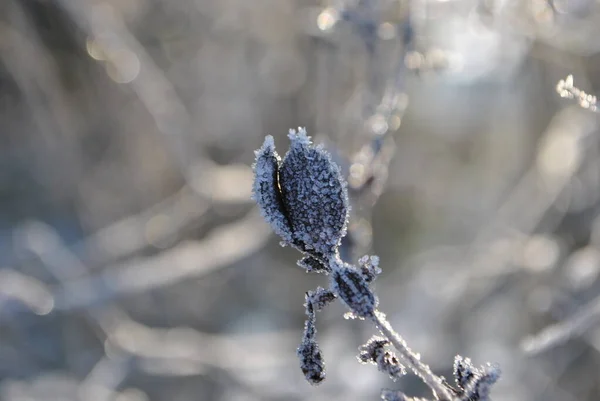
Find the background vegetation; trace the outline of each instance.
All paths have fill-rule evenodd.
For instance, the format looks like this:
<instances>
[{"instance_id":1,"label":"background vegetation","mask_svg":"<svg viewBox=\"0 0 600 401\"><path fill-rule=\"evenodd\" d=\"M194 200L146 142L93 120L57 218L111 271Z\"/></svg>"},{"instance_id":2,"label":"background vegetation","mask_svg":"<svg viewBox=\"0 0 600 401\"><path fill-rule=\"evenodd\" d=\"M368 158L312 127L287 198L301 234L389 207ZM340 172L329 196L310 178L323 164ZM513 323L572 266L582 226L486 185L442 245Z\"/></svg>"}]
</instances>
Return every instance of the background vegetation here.
<instances>
[{"instance_id":1,"label":"background vegetation","mask_svg":"<svg viewBox=\"0 0 600 401\"><path fill-rule=\"evenodd\" d=\"M319 337L328 362L328 380L314 389L305 382L294 353L302 333L304 292L324 283L295 266L296 252L280 247L250 200L253 152L270 133L284 150L288 128L301 126L334 153L350 182L353 213L344 257L351 261L366 253L380 254L383 273L375 286L392 324L437 372L450 378L454 354L468 355L477 363L497 361L504 372L493 393L494 400L597 400L600 395L600 165L595 98L578 95L572 102L567 80L557 94L556 83L572 73L577 85L591 94L598 83L599 4L593 0L306 1L286 0L3 0L0 5L0 398L7 400L349 400L377 400L380 387L401 388L409 394L428 394L417 378L407 377L394 384L372 367L356 363L357 347L373 334L364 324L340 319L343 308L336 304L319 315Z\"/></svg>"}]
</instances>

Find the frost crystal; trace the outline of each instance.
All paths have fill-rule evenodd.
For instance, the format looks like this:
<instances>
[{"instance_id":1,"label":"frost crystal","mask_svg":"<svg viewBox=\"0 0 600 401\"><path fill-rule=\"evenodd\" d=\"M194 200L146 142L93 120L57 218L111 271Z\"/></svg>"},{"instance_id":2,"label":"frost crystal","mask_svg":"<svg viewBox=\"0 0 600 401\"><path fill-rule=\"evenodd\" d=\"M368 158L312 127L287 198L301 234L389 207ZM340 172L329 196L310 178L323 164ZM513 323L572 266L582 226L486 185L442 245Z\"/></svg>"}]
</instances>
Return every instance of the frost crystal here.
<instances>
[{"instance_id":1,"label":"frost crystal","mask_svg":"<svg viewBox=\"0 0 600 401\"><path fill-rule=\"evenodd\" d=\"M281 165L279 180L284 203L291 222L294 240L304 245L307 251L313 250L319 255L327 257L336 253L342 237L345 236L348 213L348 201L346 185L342 178L339 168L333 162L327 152L320 147L314 147L303 128L298 131L290 130L289 137L291 141L290 149L285 156Z\"/></svg>"}]
</instances>

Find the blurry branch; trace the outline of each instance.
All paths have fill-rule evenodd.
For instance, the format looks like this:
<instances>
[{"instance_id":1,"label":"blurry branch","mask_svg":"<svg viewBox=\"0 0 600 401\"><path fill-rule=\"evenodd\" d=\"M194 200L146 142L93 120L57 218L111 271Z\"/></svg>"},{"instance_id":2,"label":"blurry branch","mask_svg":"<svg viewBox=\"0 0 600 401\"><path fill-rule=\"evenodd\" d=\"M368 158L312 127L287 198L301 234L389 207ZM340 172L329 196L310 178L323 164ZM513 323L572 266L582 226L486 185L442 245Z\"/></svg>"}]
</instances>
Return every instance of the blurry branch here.
<instances>
[{"instance_id":1,"label":"blurry branch","mask_svg":"<svg viewBox=\"0 0 600 401\"><path fill-rule=\"evenodd\" d=\"M593 300L579 309L574 315L567 319L547 327L537 334L526 338L522 341L521 346L522 350L529 354L538 354L563 343L574 337L580 336L592 327L600 323L600 296ZM568 75L565 79L558 82L556 89L561 97L576 100L578 104L581 108L597 112L596 97L588 94L574 86L573 75ZM565 150L569 149L568 145Z\"/></svg>"},{"instance_id":2,"label":"blurry branch","mask_svg":"<svg viewBox=\"0 0 600 401\"><path fill-rule=\"evenodd\" d=\"M277 399L271 396L266 389L259 389L252 380L253 374L256 370L277 372L290 363L291 355L272 351L289 347L292 337L290 332L279 330L275 332L234 335L215 335L203 333L189 327L153 328L132 320L125 312L111 305L95 315L97 322L106 335L105 343L106 360L116 359L123 367L127 366L153 376L167 377L180 376L207 375L216 371L220 373L217 378L226 381L229 388L243 388L246 393L251 394L262 400Z\"/></svg>"},{"instance_id":3,"label":"blurry branch","mask_svg":"<svg viewBox=\"0 0 600 401\"><path fill-rule=\"evenodd\" d=\"M570 371L579 363L580 359L587 351L585 349L579 352L572 352L560 359L554 360L550 371L547 367L540 367L540 369L528 369L527 374L533 376L532 379L538 382L539 389L532 398L542 400L548 398L548 394L552 395L551 399L566 401L577 401L581 399L560 385L561 376Z\"/></svg>"},{"instance_id":4,"label":"blurry branch","mask_svg":"<svg viewBox=\"0 0 600 401\"><path fill-rule=\"evenodd\" d=\"M209 208L208 201L198 196L199 195L186 185L180 191L141 213L129 216L100 230L86 238L74 247L75 251L83 257L90 264L90 268L107 264L128 257L153 245L162 243L181 234L188 225L196 224L203 217Z\"/></svg>"},{"instance_id":5,"label":"blurry branch","mask_svg":"<svg viewBox=\"0 0 600 401\"><path fill-rule=\"evenodd\" d=\"M126 378L129 372L130 359L126 358L108 357L102 357L96 364L84 380L79 384L78 393L82 400L95 401L113 401L118 394L117 389Z\"/></svg>"},{"instance_id":6,"label":"blurry branch","mask_svg":"<svg viewBox=\"0 0 600 401\"><path fill-rule=\"evenodd\" d=\"M31 113L32 120L42 140L38 145L43 147L44 151L38 154L45 155L45 159L37 161L53 168L46 168L45 172L49 174L60 172L60 179L53 177L55 182L66 182L65 178L79 170L80 161L77 156L81 153L76 148L76 141L71 140L76 136L77 120L61 86L54 57L40 41L36 34L36 30L23 10L20 1L12 1L8 6L11 25L0 22L0 60L7 69L22 93Z\"/></svg>"},{"instance_id":7,"label":"blurry branch","mask_svg":"<svg viewBox=\"0 0 600 401\"><path fill-rule=\"evenodd\" d=\"M407 70L404 60L413 43L412 27L408 3L399 1L353 1L342 0L327 3L327 7L310 7L305 9L308 18L304 25L305 33L318 40L316 70L318 80L316 127L322 133L326 133L333 145L327 147L347 175L352 203L358 206L352 210L354 224L350 225L340 250L344 258L353 259L365 252L371 245L370 213L381 193L387 180L389 164L395 152L395 144L392 135L399 127L408 103L405 87ZM354 68L361 66L351 73L356 76L355 81L350 83L350 92L339 83L339 69ZM352 67L348 66L345 58L353 58ZM350 29L353 33L349 35L343 35L344 29ZM339 110L332 109L332 104L343 105ZM362 45L357 49L354 42L358 42ZM335 54L332 59L332 48Z\"/></svg>"},{"instance_id":8,"label":"blurry branch","mask_svg":"<svg viewBox=\"0 0 600 401\"><path fill-rule=\"evenodd\" d=\"M175 194L143 211L120 220L96 232L73 246L74 252L84 259L87 267L67 274L62 279L71 278L90 269L112 263L154 246L177 240L177 236L190 227L195 227L213 204L231 204L250 203L250 195L251 169L244 165L213 166L206 165L202 172L195 175L195 180L205 182L202 186L198 183L199 192L186 185ZM47 255L57 251L56 259L69 258L68 254L64 254L64 246L55 246L60 239L55 233L33 243L42 247L39 251ZM34 227L26 224L27 232L21 232L22 239L29 235L36 236L36 232L28 230L40 228L40 224ZM56 269L63 270L74 264L58 263Z\"/></svg>"},{"instance_id":9,"label":"blurry branch","mask_svg":"<svg viewBox=\"0 0 600 401\"><path fill-rule=\"evenodd\" d=\"M595 118L574 108L568 108L557 113L544 135L540 139L538 152L534 164L523 176L512 190L491 220L479 233L477 237L470 246L466 259L471 267L455 277L456 286L468 288L454 289L466 295L455 300L461 303L460 312L474 308L497 287L495 280L473 282L469 278L474 272L486 270L503 275L515 255L522 253L525 245L522 239L530 235L548 210L552 206L578 170L583 160L584 154L583 141L591 136L593 140L597 140L593 133L596 128ZM505 244L499 253L497 250L500 243ZM468 306L464 305L465 299L470 300Z\"/></svg>"},{"instance_id":10,"label":"blurry branch","mask_svg":"<svg viewBox=\"0 0 600 401\"><path fill-rule=\"evenodd\" d=\"M565 80L560 80L557 84L556 89L557 93L563 98L572 99L576 101L581 108L596 112L598 111L597 104L597 100L596 96L588 94L582 90L574 86L574 81L572 75L568 75Z\"/></svg>"},{"instance_id":11,"label":"blurry branch","mask_svg":"<svg viewBox=\"0 0 600 401\"><path fill-rule=\"evenodd\" d=\"M269 237L270 232L256 211L252 211L244 218L233 223L216 228L201 241L187 241L154 256L130 260L110 267L100 273L88 276L89 269L68 249L53 229L41 223L31 223L21 228L18 236L26 247L36 254L61 284L54 290L54 307L60 310L66 310L88 307L125 294L137 293L172 284L188 278L204 275L235 262L254 252L264 245Z\"/></svg>"},{"instance_id":12,"label":"blurry branch","mask_svg":"<svg viewBox=\"0 0 600 401\"><path fill-rule=\"evenodd\" d=\"M52 295L46 285L32 277L25 275L13 270L3 269L0 272L0 309L3 318L5 313L4 308L5 303L10 300L17 300L37 315L44 315L50 312L53 308L54 303Z\"/></svg>"},{"instance_id":13,"label":"blurry branch","mask_svg":"<svg viewBox=\"0 0 600 401\"><path fill-rule=\"evenodd\" d=\"M55 307L60 310L67 310L87 307L122 295L142 292L179 282L188 278L201 276L238 261L256 251L266 243L270 232L256 211L252 211L244 218L236 222L216 228L201 241L186 241L155 256L135 259L110 267L101 273L68 281L55 291Z\"/></svg>"},{"instance_id":14,"label":"blurry branch","mask_svg":"<svg viewBox=\"0 0 600 401\"><path fill-rule=\"evenodd\" d=\"M598 297L585 305L580 307L578 311L572 316L563 321L547 327L537 334L524 339L521 344L521 348L526 352L530 354L537 354L559 345L575 337L580 336L592 327L600 323L600 297Z\"/></svg>"},{"instance_id":15,"label":"blurry branch","mask_svg":"<svg viewBox=\"0 0 600 401\"><path fill-rule=\"evenodd\" d=\"M120 311L110 315L110 324L105 326L108 335L106 343L107 354L112 355L125 353L136 358L136 364L149 373L155 375L180 375L203 374L207 368L215 367L231 372L252 371L275 368L288 364L293 357L290 353L290 361L277 352L272 352L274 347L283 347L291 343L291 333L280 331L269 333L257 333L253 335L246 333L242 336L213 335L202 333L191 328L179 327L165 329L149 327L132 320L124 313Z\"/></svg>"},{"instance_id":16,"label":"blurry branch","mask_svg":"<svg viewBox=\"0 0 600 401\"><path fill-rule=\"evenodd\" d=\"M583 158L583 142L593 131L596 125L594 121L587 116L572 109L567 109L558 113L553 119L545 134L540 138L535 163L512 190L506 202L501 206L491 222L479 235L479 241L501 238L506 232L515 230L523 234L530 234L543 216L578 170Z\"/></svg>"},{"instance_id":17,"label":"blurry branch","mask_svg":"<svg viewBox=\"0 0 600 401\"><path fill-rule=\"evenodd\" d=\"M197 156L192 151L190 136L193 128L185 106L172 85L135 37L131 34L118 14L110 4L91 0L60 0L59 2L72 18L89 37L100 56L107 64L107 71L113 71L112 75L118 82L129 83L154 120L158 129L167 145L172 149L184 177L191 183L191 168Z\"/></svg>"},{"instance_id":18,"label":"blurry branch","mask_svg":"<svg viewBox=\"0 0 600 401\"><path fill-rule=\"evenodd\" d=\"M29 223L20 228L18 235L21 244L36 254L50 271L62 283L58 292L59 310L82 307L102 331L105 338L106 356L101 359L80 386L79 391L83 398L99 401L113 399L117 388L132 368L136 367L151 375L174 376L205 374L208 368L218 368L235 376L235 381L243 380L238 373L259 369L274 368L290 363L276 353L261 351L272 350L274 344L288 341L291 336L285 332L251 335L240 337L204 334L190 328L154 329L134 321L123 311L114 305L105 304L100 308L93 307L97 302L115 297L125 292L143 291L194 275L205 274L219 267L231 263L262 245L269 234L257 214L251 213L245 220L217 230L202 243L188 243L152 258L119 266L112 267L113 271L101 275L72 280L68 279L74 275L81 276L87 269L80 260L65 247L57 233L50 226L36 222ZM105 289L107 293L93 292L98 288ZM215 249L224 250L215 253Z\"/></svg>"},{"instance_id":19,"label":"blurry branch","mask_svg":"<svg viewBox=\"0 0 600 401\"><path fill-rule=\"evenodd\" d=\"M79 258L68 249L54 228L48 225L38 221L29 221L16 228L13 235L16 249L20 251L25 251L26 254L32 253L40 260L44 267L57 282L62 283L72 278L89 274L88 269Z\"/></svg>"},{"instance_id":20,"label":"blurry branch","mask_svg":"<svg viewBox=\"0 0 600 401\"><path fill-rule=\"evenodd\" d=\"M163 138L174 151L187 184L179 193L138 215L129 217L100 231L80 245L83 250L104 251L105 255L92 263L103 264L132 254L153 243L158 243L174 236L187 226L195 223L206 211L210 202L246 202L250 196L249 187L241 183L250 181L250 169L244 166L234 166L220 167L201 155L192 154L189 140L192 130L190 118L184 105L177 95L175 90L162 71L155 64L139 42L127 29L117 12L109 5L102 2L61 0L63 6L86 33L110 69L116 70L116 76L129 83L153 118ZM152 240L148 242L148 227L160 218L164 222L152 234Z\"/></svg>"},{"instance_id":21,"label":"blurry branch","mask_svg":"<svg viewBox=\"0 0 600 401\"><path fill-rule=\"evenodd\" d=\"M209 209L212 204L250 203L250 195L251 169L247 166L232 165L228 166L205 165L201 172L194 175L197 191L187 185L173 195L153 206L135 215L129 216L109 226L98 231L75 246L75 250L90 264L90 268L107 264L132 255L151 246L175 240L187 228L196 226Z\"/></svg>"},{"instance_id":22,"label":"blurry branch","mask_svg":"<svg viewBox=\"0 0 600 401\"><path fill-rule=\"evenodd\" d=\"M108 58L107 63L118 70L121 77L130 75L134 57L140 65L138 73L131 82L132 87L153 117L160 131L169 145L176 144L175 150L188 184L179 193L135 216L131 216L98 232L78 245L76 250L91 256L90 267L110 263L172 238L185 228L197 223L207 210L211 201L222 203L249 201L249 185L251 173L247 166L218 166L207 159L193 157L185 140L191 129L189 116L170 83L144 50L140 43L132 36L109 5L100 3L83 7L80 2L64 0L63 5L78 24L92 36ZM40 132L46 135L53 119L58 119L57 134L65 135L73 130L73 124L65 113L68 109L56 83L56 77L49 76L50 68L42 68L52 61L44 47L22 36L7 26L0 26L1 30L9 33L10 42L0 41L0 48L10 50L9 43L19 52L3 51L0 55L12 54L16 57L3 57L15 78L30 102L41 127ZM25 32L34 32L16 1L13 13ZM49 103L52 113L48 113L46 107L34 106L47 96L53 100ZM70 171L75 163L68 161L70 168L56 170L61 172ZM28 76L23 72L22 65L28 66ZM39 90L44 90L45 97L38 95ZM29 76L33 73L35 79L32 84ZM67 152L70 156L78 152Z\"/></svg>"}]
</instances>

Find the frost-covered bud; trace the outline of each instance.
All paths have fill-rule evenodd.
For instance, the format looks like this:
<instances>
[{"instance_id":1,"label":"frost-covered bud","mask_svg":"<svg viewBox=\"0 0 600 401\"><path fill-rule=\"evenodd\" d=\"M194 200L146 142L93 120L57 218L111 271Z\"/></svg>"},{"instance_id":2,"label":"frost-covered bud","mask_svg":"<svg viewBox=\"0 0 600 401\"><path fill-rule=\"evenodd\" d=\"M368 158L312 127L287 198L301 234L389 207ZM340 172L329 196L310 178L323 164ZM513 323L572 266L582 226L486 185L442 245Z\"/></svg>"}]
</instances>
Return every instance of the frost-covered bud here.
<instances>
[{"instance_id":1,"label":"frost-covered bud","mask_svg":"<svg viewBox=\"0 0 600 401\"><path fill-rule=\"evenodd\" d=\"M307 292L306 312L308 317L305 323L304 331L302 341L297 350L297 354L300 360L300 367L305 376L306 380L313 385L317 385L325 379L325 366L321 351L316 340L316 320L315 311L313 305L309 299L309 295Z\"/></svg>"},{"instance_id":2,"label":"frost-covered bud","mask_svg":"<svg viewBox=\"0 0 600 401\"><path fill-rule=\"evenodd\" d=\"M490 401L490 392L492 387L500 377L500 370L496 365L487 364L476 371L473 376L469 381L459 399L461 401Z\"/></svg>"},{"instance_id":3,"label":"frost-covered bud","mask_svg":"<svg viewBox=\"0 0 600 401\"><path fill-rule=\"evenodd\" d=\"M365 255L358 260L358 265L360 266L360 270L366 281L370 283L375 280L375 279L382 271L379 265L379 257L374 255L373 256Z\"/></svg>"},{"instance_id":4,"label":"frost-covered bud","mask_svg":"<svg viewBox=\"0 0 600 401\"><path fill-rule=\"evenodd\" d=\"M267 136L261 148L255 152L256 160L253 166L254 176L252 199L256 201L260 209L262 215L276 233L282 238L285 243L291 244L293 240L292 229L282 198L279 188L278 179L280 159L275 150L274 141L272 136Z\"/></svg>"},{"instance_id":5,"label":"frost-covered bud","mask_svg":"<svg viewBox=\"0 0 600 401\"><path fill-rule=\"evenodd\" d=\"M316 291L308 291L305 295L305 301L306 313L309 317L311 313L312 313L321 311L324 307L336 299L336 295L331 291L325 289L321 287L317 287Z\"/></svg>"},{"instance_id":6,"label":"frost-covered bud","mask_svg":"<svg viewBox=\"0 0 600 401\"><path fill-rule=\"evenodd\" d=\"M297 132L291 129L289 135L291 145L281 164L279 175L279 183L285 207L291 223L294 241L304 246L304 250L308 252L323 255L326 259L337 252L341 239L345 235L349 208L346 184L341 175L339 167L332 161L328 153L321 147L314 147L306 133L305 129L300 128Z\"/></svg>"},{"instance_id":7,"label":"frost-covered bud","mask_svg":"<svg viewBox=\"0 0 600 401\"><path fill-rule=\"evenodd\" d=\"M337 254L341 239L345 235L349 208L346 184L342 177L339 167L332 161L329 154L321 147L313 146L304 128L297 131L290 130L291 145L282 162L276 152L272 136L267 136L263 145L256 153L256 161L254 167L255 178L253 188L253 199L258 203L262 214L277 234L283 238L282 245L291 245L313 258L300 260L299 265L308 271L329 272L323 261L327 260L333 255Z\"/></svg>"},{"instance_id":8,"label":"frost-covered bud","mask_svg":"<svg viewBox=\"0 0 600 401\"><path fill-rule=\"evenodd\" d=\"M454 362L454 375L456 383L460 390L458 394L457 400L464 401L489 401L489 396L492 385L500 378L500 371L498 367L489 363L483 366L478 369L474 367L470 359L457 355Z\"/></svg>"},{"instance_id":9,"label":"frost-covered bud","mask_svg":"<svg viewBox=\"0 0 600 401\"><path fill-rule=\"evenodd\" d=\"M331 287L334 291L349 308L356 317L365 318L373 315L377 306L378 302L367 281L357 269L340 261L336 261L336 266L333 270Z\"/></svg>"},{"instance_id":10,"label":"frost-covered bud","mask_svg":"<svg viewBox=\"0 0 600 401\"><path fill-rule=\"evenodd\" d=\"M297 262L298 266L303 268L309 273L315 272L316 273L321 273L328 274L331 272L331 268L317 259L311 256L305 256Z\"/></svg>"},{"instance_id":11,"label":"frost-covered bud","mask_svg":"<svg viewBox=\"0 0 600 401\"><path fill-rule=\"evenodd\" d=\"M456 384L460 389L464 389L465 387L473 377L475 373L476 369L472 364L470 358L465 358L457 354L454 361L453 372Z\"/></svg>"},{"instance_id":12,"label":"frost-covered bud","mask_svg":"<svg viewBox=\"0 0 600 401\"><path fill-rule=\"evenodd\" d=\"M376 362L377 357L385 351L385 347L391 342L383 337L373 336L363 345L359 348L360 354L359 352L358 359L363 363Z\"/></svg>"},{"instance_id":13,"label":"frost-covered bud","mask_svg":"<svg viewBox=\"0 0 600 401\"><path fill-rule=\"evenodd\" d=\"M372 363L377 365L379 371L387 373L392 380L396 380L406 374L406 370L400 363L396 356L392 353L384 349L390 343L387 339L380 337L374 336L365 344L359 348L360 352L358 356L359 361L366 363Z\"/></svg>"}]
</instances>

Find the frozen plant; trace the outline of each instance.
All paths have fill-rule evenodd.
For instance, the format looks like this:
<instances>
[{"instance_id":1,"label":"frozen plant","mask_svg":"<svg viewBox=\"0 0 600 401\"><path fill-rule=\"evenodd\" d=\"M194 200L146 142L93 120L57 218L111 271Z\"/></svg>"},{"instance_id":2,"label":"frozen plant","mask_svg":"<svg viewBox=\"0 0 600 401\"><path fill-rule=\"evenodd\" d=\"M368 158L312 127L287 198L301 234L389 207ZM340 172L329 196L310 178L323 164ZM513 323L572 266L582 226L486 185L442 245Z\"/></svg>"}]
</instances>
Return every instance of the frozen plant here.
<instances>
[{"instance_id":1,"label":"frozen plant","mask_svg":"<svg viewBox=\"0 0 600 401\"><path fill-rule=\"evenodd\" d=\"M432 391L435 399L442 401L488 401L490 389L499 377L499 368L489 364L478 369L473 366L468 358L456 357L454 367L456 388L449 386L445 379L434 374L408 346L401 336L393 330L383 313L378 310L378 300L370 285L381 272L378 256L365 256L359 259L358 267L341 261L338 248L346 231L349 208L346 184L338 167L322 147L313 145L304 128L289 131L291 147L282 160L276 152L273 137L267 136L262 147L256 151L254 170L253 198L257 203L265 219L282 239L281 245L294 247L304 255L297 264L308 272L322 273L330 277L328 289L318 288L305 294L305 311L307 318L301 343L297 350L301 368L307 380L315 385L325 380L325 363L316 339L316 313L336 299L340 299L349 309L348 317L371 321L383 336L372 338L360 348L359 361L372 364L395 380L406 373L405 366L421 378ZM401 392L393 390L382 390L382 399L390 401L412 400ZM397 355L385 348L392 345Z\"/></svg>"}]
</instances>

